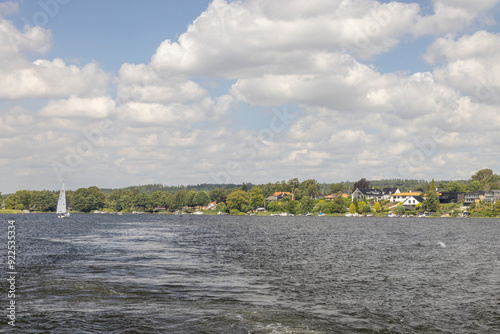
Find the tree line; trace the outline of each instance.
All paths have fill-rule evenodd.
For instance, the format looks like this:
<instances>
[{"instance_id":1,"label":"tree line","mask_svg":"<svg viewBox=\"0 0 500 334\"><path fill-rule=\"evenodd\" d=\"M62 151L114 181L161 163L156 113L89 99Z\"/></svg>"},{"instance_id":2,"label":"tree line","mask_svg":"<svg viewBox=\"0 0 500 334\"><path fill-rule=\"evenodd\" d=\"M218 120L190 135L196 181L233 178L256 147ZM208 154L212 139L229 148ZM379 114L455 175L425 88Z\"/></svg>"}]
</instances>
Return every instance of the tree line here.
<instances>
[{"instance_id":1,"label":"tree line","mask_svg":"<svg viewBox=\"0 0 500 334\"><path fill-rule=\"evenodd\" d=\"M150 185L110 190L102 190L95 186L66 192L67 205L74 211L87 212L105 209L124 212L135 210L154 212L160 208L173 212L185 208L203 207L212 202L217 203L217 210L230 213L247 212L261 206L272 212L287 212L295 214L309 212L342 213L348 210L360 213L383 211L383 204L372 202L352 200L350 196L343 199L342 194L360 188L378 187L374 184L400 188L401 191L412 190L428 194L424 209L431 211L440 204L435 191L428 191L431 189L443 191L458 192L481 190L500 189L500 176L493 173L492 169L482 169L473 175L469 181L441 181L436 183L409 179L407 184L400 180L369 181L363 178L353 183L344 182L329 184L321 184L312 178L301 182L298 178L259 185L248 184L234 185L210 185L204 184L191 187L166 187L162 185ZM46 190L38 191L21 190L4 198L5 209L28 210L53 213L56 209L59 192ZM279 201L266 202L265 199L277 192L284 192L292 194L284 197ZM321 200L320 195L325 194L338 194L332 201ZM405 188L410 184L417 187L410 189Z\"/></svg>"}]
</instances>

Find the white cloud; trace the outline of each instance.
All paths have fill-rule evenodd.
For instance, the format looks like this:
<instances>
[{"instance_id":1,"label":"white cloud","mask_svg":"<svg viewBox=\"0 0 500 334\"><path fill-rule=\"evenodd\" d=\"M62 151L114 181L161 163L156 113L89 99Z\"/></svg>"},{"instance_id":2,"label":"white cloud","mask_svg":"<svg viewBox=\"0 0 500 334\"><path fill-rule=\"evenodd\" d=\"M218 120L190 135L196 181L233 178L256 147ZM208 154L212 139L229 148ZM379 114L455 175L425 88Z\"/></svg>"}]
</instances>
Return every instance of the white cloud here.
<instances>
[{"instance_id":1,"label":"white cloud","mask_svg":"<svg viewBox=\"0 0 500 334\"><path fill-rule=\"evenodd\" d=\"M373 0L349 1L314 0L232 1L215 0L176 41L163 41L148 64L123 64L113 83L116 88L116 99L106 93L111 76L93 63L82 66L71 65L60 59L28 61L27 53L42 55L50 49L51 31L37 27L21 32L6 20L0 20L0 98L11 100L51 98L40 110L31 111L18 107L0 112L0 166L22 171L13 182L22 182L22 177L45 181L44 188L59 182L50 165L55 161L65 165L73 152L82 151L91 141L91 150L85 152L66 175L75 184L114 187L141 183L266 182L295 177L331 182L376 177L452 178L458 175L467 177L497 156L500 121L496 91L487 91L489 99L476 99L477 81L496 82L500 70L497 64L500 42L498 35L482 31L460 37L458 33L478 22L489 23L486 13L498 1L434 1L434 14L422 17L419 5L395 2L383 4ZM423 34L442 35L428 49L424 57L427 63L438 66L433 71L422 73L382 73L368 62L392 48L402 40ZM271 130L273 113L263 113L243 130L237 130L234 120L243 122L237 113L239 103L269 107L294 104L300 109L298 116L279 131ZM116 131L100 135L95 143L87 135L98 131L102 120L111 120ZM214 89L202 82L222 78L232 83L227 92ZM404 176L399 167L406 163ZM449 166L455 169L451 176Z\"/></svg>"},{"instance_id":2,"label":"white cloud","mask_svg":"<svg viewBox=\"0 0 500 334\"><path fill-rule=\"evenodd\" d=\"M488 11L498 4L500 0L480 0L476 1L460 0L434 0L434 11L433 15L422 17L418 17L412 32L416 35L434 34L435 35L457 33L461 32L466 28L472 26L478 19L483 24L491 24L495 22L492 16Z\"/></svg>"},{"instance_id":3,"label":"white cloud","mask_svg":"<svg viewBox=\"0 0 500 334\"><path fill-rule=\"evenodd\" d=\"M0 17L0 51L2 67L12 62L16 64L25 52L29 52L43 54L49 50L51 46L51 32L38 26L32 27L26 26L24 33L20 32L11 22Z\"/></svg>"},{"instance_id":4,"label":"white cloud","mask_svg":"<svg viewBox=\"0 0 500 334\"><path fill-rule=\"evenodd\" d=\"M196 83L181 76L165 78L154 71L148 66L143 64L136 65L132 64L123 64L120 70L118 82L118 90L117 97L118 101L123 102L131 101L142 102L177 103L181 103L185 104L202 100L208 96L208 92Z\"/></svg>"},{"instance_id":5,"label":"white cloud","mask_svg":"<svg viewBox=\"0 0 500 334\"><path fill-rule=\"evenodd\" d=\"M98 96L106 93L110 75L106 73L95 64L91 63L81 67L66 64L62 59L47 60L39 59L33 62L29 61L27 57L27 53L38 54L44 54L50 49L52 40L50 31L39 27L32 27L26 26L23 34L10 22L0 18L0 99L13 100L40 98L52 98L78 94L84 96Z\"/></svg>"},{"instance_id":6,"label":"white cloud","mask_svg":"<svg viewBox=\"0 0 500 334\"><path fill-rule=\"evenodd\" d=\"M302 67L304 58L311 54L347 50L363 58L367 58L388 50L398 42L398 37L407 32L419 10L418 5L397 3L383 4L370 0L354 2L350 1L320 1L308 2L306 10L298 10L305 5L300 0L264 2L260 1L232 2L228 4L222 0L215 0L203 14L179 38L178 42L166 41L161 44L151 61L153 68L163 73L206 74L214 74L229 78L237 78L267 74L277 74Z\"/></svg>"},{"instance_id":7,"label":"white cloud","mask_svg":"<svg viewBox=\"0 0 500 334\"><path fill-rule=\"evenodd\" d=\"M116 110L116 104L114 100L107 96L92 98L83 98L72 96L66 100L51 100L46 106L40 110L40 115L53 117L72 118L107 118Z\"/></svg>"},{"instance_id":8,"label":"white cloud","mask_svg":"<svg viewBox=\"0 0 500 334\"><path fill-rule=\"evenodd\" d=\"M424 57L425 60L430 63L443 62L442 66L435 69L434 74L437 80L444 84L459 90L477 101L496 104L500 102L500 66L497 61L500 56L500 34L494 34L482 30L470 35L466 35L461 37L456 40L450 37L437 39L428 49Z\"/></svg>"}]
</instances>

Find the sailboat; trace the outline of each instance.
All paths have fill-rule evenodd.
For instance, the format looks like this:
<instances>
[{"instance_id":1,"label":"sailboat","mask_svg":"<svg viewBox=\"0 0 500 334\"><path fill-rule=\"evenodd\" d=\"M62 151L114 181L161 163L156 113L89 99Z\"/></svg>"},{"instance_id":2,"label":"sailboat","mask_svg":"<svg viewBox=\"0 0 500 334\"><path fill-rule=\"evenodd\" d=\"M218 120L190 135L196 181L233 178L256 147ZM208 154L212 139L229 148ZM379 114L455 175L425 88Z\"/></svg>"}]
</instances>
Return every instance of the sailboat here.
<instances>
[{"instance_id":1,"label":"sailboat","mask_svg":"<svg viewBox=\"0 0 500 334\"><path fill-rule=\"evenodd\" d=\"M64 183L63 186L60 192L58 201L57 206L57 210L58 218L60 218L69 217L70 213L68 212L67 211L66 201L65 188Z\"/></svg>"}]
</instances>

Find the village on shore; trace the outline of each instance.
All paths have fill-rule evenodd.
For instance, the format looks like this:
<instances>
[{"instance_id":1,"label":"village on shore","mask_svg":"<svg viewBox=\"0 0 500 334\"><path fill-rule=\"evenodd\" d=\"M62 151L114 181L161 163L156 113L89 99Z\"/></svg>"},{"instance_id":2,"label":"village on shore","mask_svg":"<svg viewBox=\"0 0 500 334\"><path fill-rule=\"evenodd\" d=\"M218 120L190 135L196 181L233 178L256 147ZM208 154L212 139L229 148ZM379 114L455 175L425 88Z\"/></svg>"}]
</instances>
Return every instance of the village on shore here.
<instances>
[{"instance_id":1,"label":"village on shore","mask_svg":"<svg viewBox=\"0 0 500 334\"><path fill-rule=\"evenodd\" d=\"M68 210L74 213L100 213L137 214L146 213L169 214L221 215L320 216L346 216L350 217L373 216L404 217L500 217L500 177L488 169L482 169L473 175L470 180L462 181L438 182L400 182L401 186L386 186L390 181L368 181L364 178L354 183L321 184L311 179L301 182L297 179L259 185L246 184L238 185L200 185L192 187L168 187L161 185L150 185L120 189L100 189L94 186L66 192ZM56 212L58 192L45 191L20 190L13 194L1 196L2 213Z\"/></svg>"}]
</instances>

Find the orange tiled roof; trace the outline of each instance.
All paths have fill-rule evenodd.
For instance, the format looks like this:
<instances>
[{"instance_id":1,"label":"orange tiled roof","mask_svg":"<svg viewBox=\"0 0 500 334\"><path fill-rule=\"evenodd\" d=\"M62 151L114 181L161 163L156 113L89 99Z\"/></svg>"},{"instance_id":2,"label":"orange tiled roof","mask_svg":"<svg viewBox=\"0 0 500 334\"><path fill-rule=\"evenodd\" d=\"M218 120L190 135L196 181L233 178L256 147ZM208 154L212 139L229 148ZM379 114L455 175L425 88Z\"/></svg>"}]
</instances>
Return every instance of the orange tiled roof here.
<instances>
[{"instance_id":1,"label":"orange tiled roof","mask_svg":"<svg viewBox=\"0 0 500 334\"><path fill-rule=\"evenodd\" d=\"M281 194L290 195L292 194L289 192L276 192L272 195L275 196L280 196Z\"/></svg>"},{"instance_id":2,"label":"orange tiled roof","mask_svg":"<svg viewBox=\"0 0 500 334\"><path fill-rule=\"evenodd\" d=\"M419 196L422 194L419 192L405 192L403 193L398 193L392 194L389 196Z\"/></svg>"}]
</instances>

